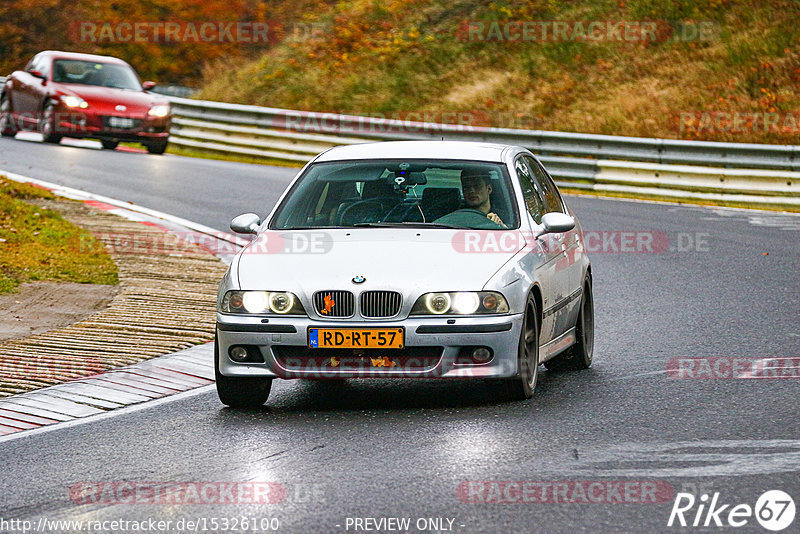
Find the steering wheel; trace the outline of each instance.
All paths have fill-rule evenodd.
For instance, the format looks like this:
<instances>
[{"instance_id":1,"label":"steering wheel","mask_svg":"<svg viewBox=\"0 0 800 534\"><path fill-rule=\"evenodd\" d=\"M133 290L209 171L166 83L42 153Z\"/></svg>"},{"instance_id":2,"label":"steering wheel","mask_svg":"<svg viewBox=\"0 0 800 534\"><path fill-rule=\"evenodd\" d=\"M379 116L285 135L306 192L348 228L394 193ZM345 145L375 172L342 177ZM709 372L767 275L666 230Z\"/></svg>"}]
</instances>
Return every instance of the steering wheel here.
<instances>
[{"instance_id":1,"label":"steering wheel","mask_svg":"<svg viewBox=\"0 0 800 534\"><path fill-rule=\"evenodd\" d=\"M444 224L452 224L458 226L463 226L476 229L503 229L503 226L488 219L487 214L477 209L471 208L463 208L454 211L433 221Z\"/></svg>"},{"instance_id":2,"label":"steering wheel","mask_svg":"<svg viewBox=\"0 0 800 534\"><path fill-rule=\"evenodd\" d=\"M376 222L384 211L383 203L378 199L368 199L357 201L344 208L338 217L338 225L347 226L355 223L366 222ZM353 220L347 220L348 215Z\"/></svg>"}]
</instances>

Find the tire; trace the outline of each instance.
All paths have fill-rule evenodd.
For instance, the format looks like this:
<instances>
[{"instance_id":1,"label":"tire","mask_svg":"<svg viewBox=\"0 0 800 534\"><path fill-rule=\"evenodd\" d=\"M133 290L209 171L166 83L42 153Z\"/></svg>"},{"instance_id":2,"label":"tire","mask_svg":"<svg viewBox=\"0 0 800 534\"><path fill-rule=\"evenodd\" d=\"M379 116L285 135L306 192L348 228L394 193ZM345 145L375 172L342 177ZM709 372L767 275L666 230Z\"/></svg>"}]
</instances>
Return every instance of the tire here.
<instances>
[{"instance_id":1,"label":"tire","mask_svg":"<svg viewBox=\"0 0 800 534\"><path fill-rule=\"evenodd\" d=\"M145 145L148 152L152 154L160 155L165 153L168 143L167 139L163 141L159 141L149 144Z\"/></svg>"},{"instance_id":2,"label":"tire","mask_svg":"<svg viewBox=\"0 0 800 534\"><path fill-rule=\"evenodd\" d=\"M576 342L568 349L545 363L547 369L553 371L571 371L587 369L591 366L593 357L594 333L594 318L593 297L591 279L587 278L584 284L584 289L582 297L580 310L576 324Z\"/></svg>"},{"instance_id":3,"label":"tire","mask_svg":"<svg viewBox=\"0 0 800 534\"><path fill-rule=\"evenodd\" d=\"M45 106L41 117L39 121L39 130L43 137L44 142L49 143L58 144L61 140L63 136L56 134L55 115L55 107L51 100Z\"/></svg>"},{"instance_id":4,"label":"tire","mask_svg":"<svg viewBox=\"0 0 800 534\"><path fill-rule=\"evenodd\" d=\"M219 398L222 403L232 408L254 408L262 406L267 400L271 391L272 379L256 377L227 377L220 374L219 369L219 358L218 345L215 338L215 372L216 386Z\"/></svg>"},{"instance_id":5,"label":"tire","mask_svg":"<svg viewBox=\"0 0 800 534\"><path fill-rule=\"evenodd\" d=\"M14 120L11 114L11 104L8 97L3 97L0 101L0 134L4 137L13 137L17 134L17 129L15 125Z\"/></svg>"},{"instance_id":6,"label":"tire","mask_svg":"<svg viewBox=\"0 0 800 534\"><path fill-rule=\"evenodd\" d=\"M101 142L103 149L111 150L115 150L119 144L119 141L103 140L101 140Z\"/></svg>"},{"instance_id":7,"label":"tire","mask_svg":"<svg viewBox=\"0 0 800 534\"><path fill-rule=\"evenodd\" d=\"M526 303L517 354L519 375L511 379L504 380L505 392L507 397L512 400L523 400L531 398L534 394L538 379L539 355L539 328L536 304L533 295L529 295Z\"/></svg>"}]
</instances>

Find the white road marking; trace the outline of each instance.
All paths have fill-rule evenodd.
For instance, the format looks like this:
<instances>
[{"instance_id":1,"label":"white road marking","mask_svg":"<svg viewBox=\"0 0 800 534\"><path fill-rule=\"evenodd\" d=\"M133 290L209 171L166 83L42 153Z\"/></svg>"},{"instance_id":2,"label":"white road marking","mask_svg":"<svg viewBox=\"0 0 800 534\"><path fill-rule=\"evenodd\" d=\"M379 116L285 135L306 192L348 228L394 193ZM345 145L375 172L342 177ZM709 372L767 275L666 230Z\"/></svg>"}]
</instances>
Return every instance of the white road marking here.
<instances>
[{"instance_id":1,"label":"white road marking","mask_svg":"<svg viewBox=\"0 0 800 534\"><path fill-rule=\"evenodd\" d=\"M140 411L158 406L167 403L207 393L214 385L211 384L187 391L122 408L87 417L69 420L62 423L48 425L33 429L6 435L0 437L0 443L28 437L34 435L58 430L92 422L96 422L121 415Z\"/></svg>"},{"instance_id":2,"label":"white road marking","mask_svg":"<svg viewBox=\"0 0 800 534\"><path fill-rule=\"evenodd\" d=\"M707 477L744 476L800 472L800 440L755 440L709 440L661 443L628 443L610 448L591 448L580 453L588 460L579 461L570 472L582 476L625 477ZM634 467L615 467L619 464L640 464ZM603 464L614 464L607 467Z\"/></svg>"},{"instance_id":3,"label":"white road marking","mask_svg":"<svg viewBox=\"0 0 800 534\"><path fill-rule=\"evenodd\" d=\"M18 416L22 422L34 424L43 428L58 428L65 422L88 419L120 413L132 406L148 406L153 402L175 398L187 391L206 388L213 384L213 347L208 343L175 353L66 383L0 399L0 416L14 421ZM34 431L23 429L29 426L22 424L16 425L3 425L3 431L12 432L0 438L0 442L18 435L27 435ZM42 417L55 420L62 423L47 423L30 417ZM21 428L16 433L12 428Z\"/></svg>"}]
</instances>

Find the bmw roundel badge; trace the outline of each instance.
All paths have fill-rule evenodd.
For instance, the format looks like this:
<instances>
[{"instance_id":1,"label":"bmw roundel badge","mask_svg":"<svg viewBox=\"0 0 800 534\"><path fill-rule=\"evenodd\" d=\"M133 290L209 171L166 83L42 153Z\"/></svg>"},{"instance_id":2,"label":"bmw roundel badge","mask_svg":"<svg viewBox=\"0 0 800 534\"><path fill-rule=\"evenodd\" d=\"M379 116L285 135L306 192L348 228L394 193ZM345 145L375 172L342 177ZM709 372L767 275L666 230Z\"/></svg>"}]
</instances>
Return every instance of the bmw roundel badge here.
<instances>
[{"instance_id":1,"label":"bmw roundel badge","mask_svg":"<svg viewBox=\"0 0 800 534\"><path fill-rule=\"evenodd\" d=\"M367 279L363 276L359 275L352 277L352 282L356 284L360 284L364 282Z\"/></svg>"}]
</instances>

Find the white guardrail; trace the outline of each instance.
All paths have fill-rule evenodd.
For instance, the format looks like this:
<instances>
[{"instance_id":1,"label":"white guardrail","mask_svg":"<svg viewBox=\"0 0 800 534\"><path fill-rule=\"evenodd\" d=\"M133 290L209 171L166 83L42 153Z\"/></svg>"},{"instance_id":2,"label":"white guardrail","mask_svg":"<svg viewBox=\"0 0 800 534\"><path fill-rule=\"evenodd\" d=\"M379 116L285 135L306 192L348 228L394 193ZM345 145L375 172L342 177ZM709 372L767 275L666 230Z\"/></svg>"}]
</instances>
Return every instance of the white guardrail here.
<instances>
[{"instance_id":1,"label":"white guardrail","mask_svg":"<svg viewBox=\"0 0 800 534\"><path fill-rule=\"evenodd\" d=\"M177 98L171 98L174 113L171 142L178 146L197 150L304 163L316 154L332 146L382 140L436 139L482 141L525 146L539 156L561 187L627 195L640 195L699 201L720 201L778 208L800 208L800 146L702 142L524 130L392 120L382 118L309 112Z\"/></svg>"}]
</instances>

